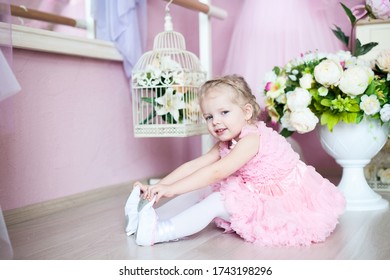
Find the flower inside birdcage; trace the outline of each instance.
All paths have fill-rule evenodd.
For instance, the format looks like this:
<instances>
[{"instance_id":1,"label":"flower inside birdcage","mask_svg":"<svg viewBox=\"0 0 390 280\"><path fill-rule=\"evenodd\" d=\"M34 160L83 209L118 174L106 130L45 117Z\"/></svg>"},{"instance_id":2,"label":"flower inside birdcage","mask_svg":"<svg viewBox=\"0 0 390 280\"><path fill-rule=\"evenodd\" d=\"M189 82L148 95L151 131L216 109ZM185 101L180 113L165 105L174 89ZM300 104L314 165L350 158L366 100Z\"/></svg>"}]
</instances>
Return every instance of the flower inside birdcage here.
<instances>
[{"instance_id":1,"label":"flower inside birdcage","mask_svg":"<svg viewBox=\"0 0 390 280\"><path fill-rule=\"evenodd\" d=\"M150 92L148 96L141 97L141 101L150 104L153 109L142 123L146 124L153 120L155 117L160 116L164 122L172 124L183 123L194 121L198 118L200 111L196 95L191 86L183 86L183 84L190 84L197 80L197 77L191 77L196 74L191 74L185 73L179 63L172 59L168 54L164 56L155 58L151 63L147 65L145 71L134 74L133 79L134 84L139 87L147 87Z\"/></svg>"},{"instance_id":2,"label":"flower inside birdcage","mask_svg":"<svg viewBox=\"0 0 390 280\"><path fill-rule=\"evenodd\" d=\"M156 114L161 116L165 116L168 118L167 122L172 123L176 123L180 121L180 115L182 115L182 110L185 106L184 99L184 95L181 93L174 90L174 89L170 87L165 90L165 94L161 96L154 99L155 103L154 104L154 109ZM173 120L170 118L173 117Z\"/></svg>"},{"instance_id":3,"label":"flower inside birdcage","mask_svg":"<svg viewBox=\"0 0 390 280\"><path fill-rule=\"evenodd\" d=\"M156 88L154 91L154 97L142 97L141 100L152 105L153 109L149 116L143 121L144 125L157 116L161 116L162 120L167 123L174 124L181 123L185 123L188 121L195 121L198 117L200 112L200 108L196 96L192 91L187 88L184 88L184 92L180 91L183 87L172 87L168 86L170 87Z\"/></svg>"},{"instance_id":4,"label":"flower inside birdcage","mask_svg":"<svg viewBox=\"0 0 390 280\"><path fill-rule=\"evenodd\" d=\"M184 73L182 68L180 64L169 57L171 56L163 56L161 57L156 57L151 63L147 65L144 72L136 73L133 78L138 86L159 86L173 84L183 84L183 79Z\"/></svg>"}]
</instances>

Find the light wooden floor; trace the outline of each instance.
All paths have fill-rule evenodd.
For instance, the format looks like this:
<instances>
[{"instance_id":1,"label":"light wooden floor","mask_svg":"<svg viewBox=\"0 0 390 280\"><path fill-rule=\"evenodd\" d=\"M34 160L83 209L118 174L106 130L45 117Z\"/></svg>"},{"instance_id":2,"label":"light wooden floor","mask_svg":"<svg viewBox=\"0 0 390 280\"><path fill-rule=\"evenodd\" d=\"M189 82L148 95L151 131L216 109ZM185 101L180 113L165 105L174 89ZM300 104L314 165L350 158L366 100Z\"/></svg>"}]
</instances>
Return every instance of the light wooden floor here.
<instances>
[{"instance_id":1,"label":"light wooden floor","mask_svg":"<svg viewBox=\"0 0 390 280\"><path fill-rule=\"evenodd\" d=\"M312 245L311 247L289 248L262 248L245 242L234 234L223 234L221 229L216 228L213 224L208 226L204 231L180 241L160 244L150 247L140 247L135 244L134 237L127 237L124 232L124 223L123 210L124 204L129 194L128 187L121 190L116 191L102 199L90 201L84 205L73 206L59 212L17 223L10 225L8 229L14 252L14 259L50 259L101 260L112 259L116 260L131 259L145 260L150 259L179 259L183 260L196 259L210 260L215 259L223 260L228 259L265 259L269 260L290 259L366 259L390 259L390 210L384 211L348 212L343 215L338 226L333 234L324 243ZM382 196L390 201L390 193L383 192Z\"/></svg>"}]
</instances>

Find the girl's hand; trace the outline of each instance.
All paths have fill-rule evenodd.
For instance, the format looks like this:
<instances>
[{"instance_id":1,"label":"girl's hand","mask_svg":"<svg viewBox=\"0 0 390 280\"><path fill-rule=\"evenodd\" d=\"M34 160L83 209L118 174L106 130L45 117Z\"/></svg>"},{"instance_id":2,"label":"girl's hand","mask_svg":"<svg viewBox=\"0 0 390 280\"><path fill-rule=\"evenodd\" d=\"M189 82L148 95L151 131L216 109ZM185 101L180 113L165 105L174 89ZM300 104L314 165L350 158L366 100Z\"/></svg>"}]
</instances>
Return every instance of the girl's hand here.
<instances>
[{"instance_id":1,"label":"girl's hand","mask_svg":"<svg viewBox=\"0 0 390 280\"><path fill-rule=\"evenodd\" d=\"M155 195L156 197L156 203L163 197L170 197L174 196L174 193L172 191L172 187L168 185L155 184L157 185L142 186L144 187L140 189L143 191L144 198L149 200L150 201L152 200Z\"/></svg>"},{"instance_id":2,"label":"girl's hand","mask_svg":"<svg viewBox=\"0 0 390 280\"><path fill-rule=\"evenodd\" d=\"M133 188L137 186L140 188L142 198L150 200L151 200L151 198L149 199L149 190L150 186L149 185L145 185L138 181L133 184Z\"/></svg>"}]
</instances>

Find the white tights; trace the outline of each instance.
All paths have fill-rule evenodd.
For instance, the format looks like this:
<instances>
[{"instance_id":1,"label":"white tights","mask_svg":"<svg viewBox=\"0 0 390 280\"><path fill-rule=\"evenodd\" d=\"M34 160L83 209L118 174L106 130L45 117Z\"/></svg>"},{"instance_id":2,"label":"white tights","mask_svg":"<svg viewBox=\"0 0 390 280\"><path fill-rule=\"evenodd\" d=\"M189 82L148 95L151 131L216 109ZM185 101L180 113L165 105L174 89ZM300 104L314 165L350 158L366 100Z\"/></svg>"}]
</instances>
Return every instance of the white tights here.
<instances>
[{"instance_id":1,"label":"white tights","mask_svg":"<svg viewBox=\"0 0 390 280\"><path fill-rule=\"evenodd\" d=\"M156 242L162 242L180 238L191 235L200 231L206 227L214 218L218 217L229 221L229 215L225 208L220 192L213 192L204 199L200 200L208 191L204 189L200 191L196 191L176 197L162 206L156 209L157 216L159 217L159 223L163 224L169 223L170 232L167 237L163 235L154 237Z\"/></svg>"}]
</instances>

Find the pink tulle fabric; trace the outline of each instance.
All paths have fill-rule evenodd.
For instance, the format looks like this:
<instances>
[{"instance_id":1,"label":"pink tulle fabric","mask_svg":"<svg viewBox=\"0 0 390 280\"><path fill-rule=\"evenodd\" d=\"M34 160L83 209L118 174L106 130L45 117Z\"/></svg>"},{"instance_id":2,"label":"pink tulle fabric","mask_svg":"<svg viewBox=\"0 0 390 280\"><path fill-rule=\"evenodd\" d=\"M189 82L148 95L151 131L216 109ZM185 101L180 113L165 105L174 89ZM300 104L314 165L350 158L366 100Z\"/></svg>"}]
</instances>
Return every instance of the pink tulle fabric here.
<instances>
[{"instance_id":1,"label":"pink tulle fabric","mask_svg":"<svg viewBox=\"0 0 390 280\"><path fill-rule=\"evenodd\" d=\"M260 138L259 152L256 156L233 175L213 186L214 191L220 191L223 197L226 208L231 216L229 222L219 218L215 219L217 226L224 228L226 232L237 232L244 240L263 246L294 246L307 245L324 241L332 232L338 223L338 218L345 210L345 199L339 190L331 183L320 175L314 168L303 163L285 139L274 130L266 126L264 122L259 122L256 129L248 126L243 129L240 138L252 132L258 134ZM222 157L226 156L230 151L226 143L220 143L220 153Z\"/></svg>"},{"instance_id":2,"label":"pink tulle fabric","mask_svg":"<svg viewBox=\"0 0 390 280\"><path fill-rule=\"evenodd\" d=\"M277 66L283 67L287 62L309 51L334 52L345 48L332 32L334 25L340 26L346 35L350 34L351 26L347 16L339 2L342 2L349 7L363 3L365 0L315 0L275 0L271 1L257 0L244 0L241 5L229 44L228 52L222 74L238 74L243 75L257 97L260 104L264 108L264 99L263 90L265 74Z\"/></svg>"}]
</instances>

